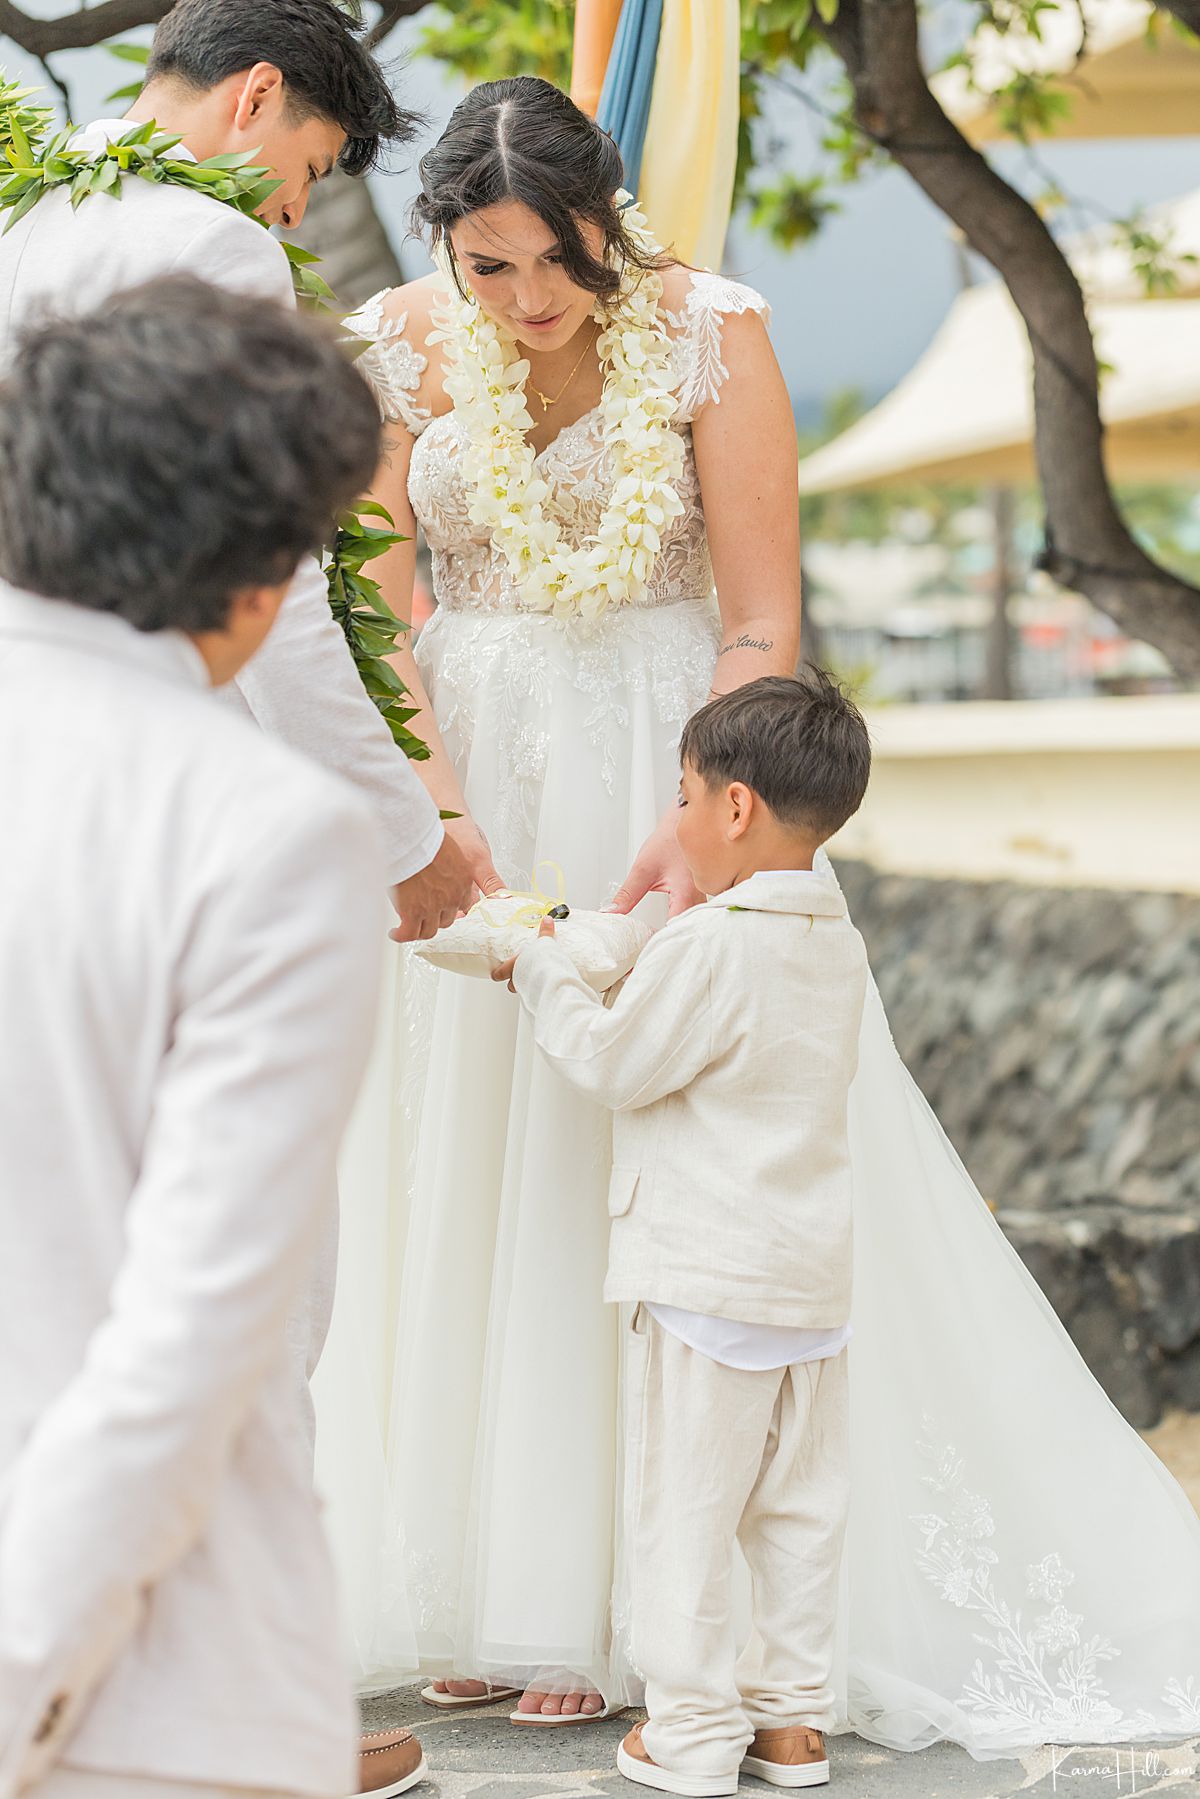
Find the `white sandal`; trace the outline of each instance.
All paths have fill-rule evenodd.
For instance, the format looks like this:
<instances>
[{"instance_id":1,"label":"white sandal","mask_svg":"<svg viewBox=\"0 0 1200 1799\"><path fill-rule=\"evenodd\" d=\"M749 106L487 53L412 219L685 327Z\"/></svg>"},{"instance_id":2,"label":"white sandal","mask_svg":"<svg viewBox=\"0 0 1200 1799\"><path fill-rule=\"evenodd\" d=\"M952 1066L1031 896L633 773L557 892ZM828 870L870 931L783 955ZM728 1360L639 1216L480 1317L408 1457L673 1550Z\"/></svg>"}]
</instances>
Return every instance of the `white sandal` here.
<instances>
[{"instance_id":1,"label":"white sandal","mask_svg":"<svg viewBox=\"0 0 1200 1799\"><path fill-rule=\"evenodd\" d=\"M545 1728L567 1727L600 1722L610 1718L618 1717L630 1709L626 1704L606 1705L600 1711L587 1713L555 1714L526 1713L518 1710L510 1714L510 1722L515 1725Z\"/></svg>"},{"instance_id":2,"label":"white sandal","mask_svg":"<svg viewBox=\"0 0 1200 1799\"><path fill-rule=\"evenodd\" d=\"M503 1686L493 1687L488 1683L483 1683L486 1687L485 1694L457 1695L446 1692L440 1692L432 1685L423 1688L420 1694L422 1701L434 1708L444 1710L483 1708L520 1696L521 1689Z\"/></svg>"}]
</instances>

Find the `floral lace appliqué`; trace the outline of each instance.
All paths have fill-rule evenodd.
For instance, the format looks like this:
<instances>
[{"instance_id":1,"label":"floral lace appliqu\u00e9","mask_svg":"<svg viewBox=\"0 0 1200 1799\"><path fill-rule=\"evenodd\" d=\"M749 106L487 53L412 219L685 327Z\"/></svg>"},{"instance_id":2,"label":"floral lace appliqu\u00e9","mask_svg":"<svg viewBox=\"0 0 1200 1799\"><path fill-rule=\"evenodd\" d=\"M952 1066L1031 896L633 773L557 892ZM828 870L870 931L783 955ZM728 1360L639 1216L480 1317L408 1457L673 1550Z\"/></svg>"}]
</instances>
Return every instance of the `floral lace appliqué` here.
<instances>
[{"instance_id":1,"label":"floral lace appliqu\u00e9","mask_svg":"<svg viewBox=\"0 0 1200 1799\"><path fill-rule=\"evenodd\" d=\"M681 312L665 314L676 336L676 367L680 417L690 421L706 404L720 404L720 389L730 377L722 356L724 318L752 311L769 320L770 309L764 298L751 288L703 270L694 276Z\"/></svg>"},{"instance_id":2,"label":"floral lace appliqu\u00e9","mask_svg":"<svg viewBox=\"0 0 1200 1799\"><path fill-rule=\"evenodd\" d=\"M1125 1713L1111 1701L1102 1670L1122 1653L1108 1637L1084 1631L1084 1617L1070 1608L1067 1596L1076 1576L1055 1550L1024 1569L1025 1597L1041 1608L1030 1619L1003 1596L996 1583L1000 1557L992 1542L997 1530L988 1499L966 1486L964 1464L953 1445L938 1441L935 1421L926 1414L919 1449L933 1466L923 1479L934 1495L933 1509L910 1515L921 1537L916 1564L950 1604L976 1614L986 1629L971 1633L990 1655L977 1657L960 1694L960 1704L999 1733L1056 1742L1104 1743L1151 1735L1162 1726L1148 1711ZM1162 1693L1163 1708L1178 1714L1180 1730L1200 1729L1200 1698L1193 1675L1185 1682L1172 1677Z\"/></svg>"},{"instance_id":3,"label":"floral lace appliqu\u00e9","mask_svg":"<svg viewBox=\"0 0 1200 1799\"><path fill-rule=\"evenodd\" d=\"M385 290L371 299L358 311L343 321L345 329L369 341L368 346L356 360L356 367L374 390L384 419L398 419L415 435L420 435L431 419L429 410L416 404L411 396L418 392L429 359L411 342L407 334L408 316L406 311L393 318L385 318L384 305L389 293Z\"/></svg>"}]
</instances>

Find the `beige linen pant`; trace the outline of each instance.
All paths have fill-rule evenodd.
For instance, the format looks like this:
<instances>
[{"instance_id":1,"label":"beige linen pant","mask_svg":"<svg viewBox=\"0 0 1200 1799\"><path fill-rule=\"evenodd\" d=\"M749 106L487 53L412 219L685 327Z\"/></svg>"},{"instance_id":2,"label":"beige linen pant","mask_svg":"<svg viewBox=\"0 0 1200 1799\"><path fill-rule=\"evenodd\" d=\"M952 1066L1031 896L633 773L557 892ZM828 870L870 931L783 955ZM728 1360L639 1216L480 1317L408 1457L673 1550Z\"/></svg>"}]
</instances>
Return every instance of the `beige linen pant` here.
<instances>
[{"instance_id":1,"label":"beige linen pant","mask_svg":"<svg viewBox=\"0 0 1200 1799\"><path fill-rule=\"evenodd\" d=\"M834 1719L832 1672L837 1586L848 1504L848 1354L763 1372L725 1366L680 1342L639 1305L630 1324L625 1381L626 1541L631 1589L631 1652L646 1682L645 1748L656 1763L672 1772L720 1775L736 1771L756 1729L800 1725L826 1730ZM752 1576L754 1630L744 1653L737 1658L732 1612L734 1540L740 1542Z\"/></svg>"},{"instance_id":2,"label":"beige linen pant","mask_svg":"<svg viewBox=\"0 0 1200 1799\"><path fill-rule=\"evenodd\" d=\"M30 1790L29 1799L289 1799L282 1791L221 1786L205 1783L177 1782L131 1775L116 1775L59 1766L45 1779Z\"/></svg>"}]
</instances>

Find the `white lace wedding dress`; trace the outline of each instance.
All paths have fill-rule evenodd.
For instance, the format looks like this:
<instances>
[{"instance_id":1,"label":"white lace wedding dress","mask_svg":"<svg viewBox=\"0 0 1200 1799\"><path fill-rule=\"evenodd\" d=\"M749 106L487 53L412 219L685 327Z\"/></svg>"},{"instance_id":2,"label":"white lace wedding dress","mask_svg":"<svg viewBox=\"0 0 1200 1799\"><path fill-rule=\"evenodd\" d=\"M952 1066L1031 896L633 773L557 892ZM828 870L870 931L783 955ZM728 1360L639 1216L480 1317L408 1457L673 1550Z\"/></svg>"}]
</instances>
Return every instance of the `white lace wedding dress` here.
<instances>
[{"instance_id":1,"label":"white lace wedding dress","mask_svg":"<svg viewBox=\"0 0 1200 1799\"><path fill-rule=\"evenodd\" d=\"M521 1009L505 991L436 971L397 954L372 1070L343 1158L343 1246L333 1333L317 1379L319 1473L347 1595L350 1634L363 1684L381 1687L421 1671L563 1687L589 1681L613 1701L638 1695L629 1651L615 1510L618 1364L624 1319L600 1301L607 1235L608 1119L564 1087L534 1052ZM1044 1742L1090 1744L1200 1732L1200 1525L1178 1486L1106 1399L983 1202L896 1054L877 995L871 993L851 1111L856 1180L855 1335L850 1348L853 1486L839 1625L840 1726L901 1750L948 1738L985 1757ZM468 521L454 414L432 420L415 405L425 353L372 304L356 323L375 343L362 359L387 411L416 433L409 492L432 549L438 609L417 650L440 728L505 880L523 886L543 858L561 865L570 900L603 904L674 794L679 729L708 690L719 632L688 421L720 398L722 317L763 303L746 289L700 272L671 328L676 338L685 511L670 533L644 603L574 627L525 611L490 540ZM595 412L567 428L538 458L560 521L576 539L595 527L608 485Z\"/></svg>"}]
</instances>

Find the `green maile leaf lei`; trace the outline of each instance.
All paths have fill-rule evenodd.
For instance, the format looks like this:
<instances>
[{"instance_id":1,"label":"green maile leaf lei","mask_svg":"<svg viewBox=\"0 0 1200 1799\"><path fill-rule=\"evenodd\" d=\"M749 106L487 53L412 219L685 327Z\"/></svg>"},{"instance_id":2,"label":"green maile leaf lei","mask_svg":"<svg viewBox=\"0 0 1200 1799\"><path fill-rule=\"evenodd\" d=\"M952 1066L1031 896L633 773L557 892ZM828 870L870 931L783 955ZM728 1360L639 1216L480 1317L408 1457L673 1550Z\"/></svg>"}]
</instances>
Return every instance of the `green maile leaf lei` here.
<instances>
[{"instance_id":1,"label":"green maile leaf lei","mask_svg":"<svg viewBox=\"0 0 1200 1799\"><path fill-rule=\"evenodd\" d=\"M230 206L267 228L257 211L281 183L252 161L253 153L230 153L201 161L172 154L182 140L159 130L154 120L132 126L100 151L73 149L74 126L48 137L53 121L52 109L29 104L37 90L23 88L0 71L0 211L8 211L5 233L49 192L68 187L73 209L95 193L120 200L122 183L127 176L189 189ZM403 703L409 691L385 659L395 651L397 635L407 628L385 607L378 584L363 573L364 564L405 540L381 506L368 503L338 520L325 565L332 614L342 630L365 689L385 721L397 746L412 760L427 760L430 750L407 726L418 709ZM299 304L325 312L336 296L315 268L320 258L298 245L283 242ZM384 528L362 523L367 516L385 520Z\"/></svg>"},{"instance_id":2,"label":"green maile leaf lei","mask_svg":"<svg viewBox=\"0 0 1200 1799\"><path fill-rule=\"evenodd\" d=\"M173 155L182 139L160 130L154 120L134 125L97 151L71 147L77 130L70 125L46 141L52 114L47 109L25 105L33 90L21 89L0 75L0 208L9 214L3 230L8 231L49 192L67 186L73 208L93 194L105 193L118 200L125 176L186 188L226 204L268 228L257 213L281 183L266 168L254 164L252 152L232 153L201 160ZM308 306L324 310L335 295L314 267L320 258L297 245L284 243L298 300Z\"/></svg>"},{"instance_id":3,"label":"green maile leaf lei","mask_svg":"<svg viewBox=\"0 0 1200 1799\"><path fill-rule=\"evenodd\" d=\"M357 511L340 517L326 568L332 613L344 633L365 688L389 726L394 740L411 760L427 760L431 754L427 745L406 727L419 709L404 703L409 691L385 658L395 652L397 635L408 628L383 603L378 583L363 573L364 564L408 539L394 530L390 514L376 502L363 502ZM382 528L363 521L371 517L384 521Z\"/></svg>"}]
</instances>

